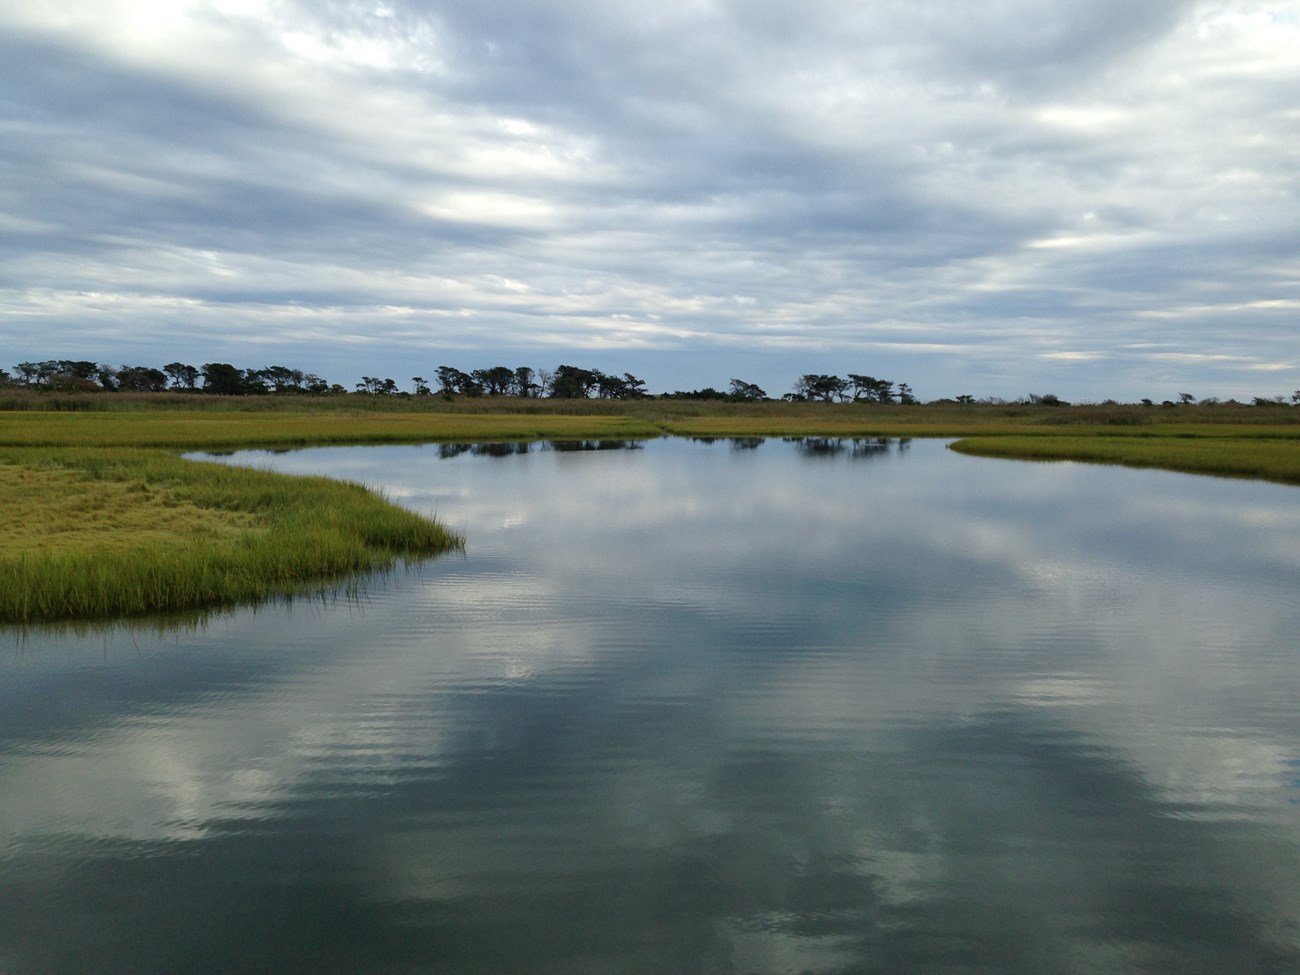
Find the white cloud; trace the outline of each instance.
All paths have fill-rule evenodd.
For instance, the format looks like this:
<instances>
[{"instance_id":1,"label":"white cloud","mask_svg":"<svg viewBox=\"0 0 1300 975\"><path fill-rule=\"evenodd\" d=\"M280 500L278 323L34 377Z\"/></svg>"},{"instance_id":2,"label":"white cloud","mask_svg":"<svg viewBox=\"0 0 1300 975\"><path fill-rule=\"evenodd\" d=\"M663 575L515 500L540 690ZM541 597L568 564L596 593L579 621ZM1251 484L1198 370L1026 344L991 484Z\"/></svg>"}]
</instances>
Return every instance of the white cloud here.
<instances>
[{"instance_id":1,"label":"white cloud","mask_svg":"<svg viewBox=\"0 0 1300 975\"><path fill-rule=\"evenodd\" d=\"M1067 395L1132 396L1157 393L1147 372L1107 353L1138 341L1173 342L1187 372L1159 380L1237 395L1237 374L1212 367L1267 344L1269 362L1300 361L1291 311L1300 300L1300 111L1300 3L1233 0L1126 5L1006 4L958 10L941 4L781 5L504 2L485 7L454 2L316 5L250 0L168 3L74 2L6 7L3 78L16 109L3 124L8 189L0 190L0 225L8 229L0 296L7 318L42 325L13 331L0 350L18 360L67 353L112 360L152 354L151 308L164 299L209 312L166 358L239 358L237 344L215 349L202 320L228 315L319 373L343 362L296 343L293 322L305 309L345 335L352 310L400 307L407 317L374 316L372 373L395 369L412 329L444 343L443 316L461 314L467 326L458 345L480 365L501 354L580 357L607 348L678 350L677 375L649 376L652 387L673 388L709 360L720 377L736 340L780 351L761 382L778 388L820 356L880 356L879 370L908 378L924 396L953 393L930 381L978 385L1057 366L1043 377ZM948 363L949 343L894 342L891 322L955 333L969 363ZM88 290L115 295L91 318L64 315ZM515 281L512 303L491 282ZM1017 353L1012 334L1039 337ZM121 342L141 320L140 344Z\"/></svg>"}]
</instances>

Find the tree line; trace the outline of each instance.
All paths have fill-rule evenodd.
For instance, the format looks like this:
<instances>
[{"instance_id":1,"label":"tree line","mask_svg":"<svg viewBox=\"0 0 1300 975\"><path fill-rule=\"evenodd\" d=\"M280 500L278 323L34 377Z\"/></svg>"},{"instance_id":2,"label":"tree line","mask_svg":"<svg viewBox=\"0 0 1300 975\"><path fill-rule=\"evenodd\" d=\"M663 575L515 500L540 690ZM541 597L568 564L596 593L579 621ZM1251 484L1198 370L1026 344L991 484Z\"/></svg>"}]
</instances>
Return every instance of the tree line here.
<instances>
[{"instance_id":1,"label":"tree line","mask_svg":"<svg viewBox=\"0 0 1300 975\"><path fill-rule=\"evenodd\" d=\"M0 385L66 392L204 393L231 396L254 395L340 395L482 397L639 399L651 397L644 381L630 373L615 374L563 364L553 370L500 366L463 371L453 366L438 366L431 377L412 376L410 390L404 390L393 378L365 376L352 390L311 373L277 364L245 370L228 363L212 362L198 366L174 361L160 368L144 365L112 366L87 360L53 359L18 363L11 372L0 368ZM845 378L821 374L803 374L781 399L793 401L917 403L909 385L852 373ZM661 398L717 399L737 402L770 400L767 392L755 383L733 378L725 391L711 387L661 394Z\"/></svg>"},{"instance_id":2,"label":"tree line","mask_svg":"<svg viewBox=\"0 0 1300 975\"><path fill-rule=\"evenodd\" d=\"M311 373L279 364L244 370L228 363L212 362L197 366L175 361L158 368L144 365L112 366L87 360L56 359L19 363L10 371L0 367L0 386L60 392L201 393L230 396L257 395L340 395L405 396L558 398L563 399L683 399L759 402L774 399L759 385L733 377L725 390L708 387L653 395L647 391L645 381L629 373L615 374L563 364L552 370L501 366L464 371L446 364L435 369L431 377L412 376L410 390L402 388L395 379L365 376L352 390ZM911 405L919 402L909 384L855 373L844 376L810 373L799 376L790 391L777 398L793 402L846 402ZM1031 394L1013 402L1043 406L1069 406L1068 402L1052 394ZM1002 405L1009 401L994 397L979 400L965 393L939 403ZM1179 393L1177 403L1165 399L1160 405L1219 404L1217 397L1197 400L1191 393ZM1287 396L1253 397L1252 406L1288 405ZM1288 398L1291 405L1300 405L1299 389ZM1143 399L1141 405L1154 406L1152 399Z\"/></svg>"}]
</instances>

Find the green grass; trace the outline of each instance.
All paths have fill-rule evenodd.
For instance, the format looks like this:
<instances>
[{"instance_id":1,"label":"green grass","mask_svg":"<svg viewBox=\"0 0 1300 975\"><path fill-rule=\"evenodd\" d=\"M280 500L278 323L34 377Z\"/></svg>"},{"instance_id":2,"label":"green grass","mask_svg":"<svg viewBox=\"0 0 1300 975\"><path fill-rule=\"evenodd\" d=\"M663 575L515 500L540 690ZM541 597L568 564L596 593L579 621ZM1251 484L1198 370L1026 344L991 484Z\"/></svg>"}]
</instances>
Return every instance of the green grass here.
<instances>
[{"instance_id":1,"label":"green grass","mask_svg":"<svg viewBox=\"0 0 1300 975\"><path fill-rule=\"evenodd\" d=\"M0 479L0 623L69 620L179 611L307 591L348 574L450 549L462 543L437 523L401 509L357 485L319 478L298 478L180 459L172 451L345 444L446 441L628 439L669 435L703 437L796 436L961 437L952 447L959 452L1028 460L1074 460L1300 483L1300 410L1233 404L1168 408L1112 405L1068 407L1010 404L898 406L658 400L637 401L473 399L430 397L223 398L188 395L35 395L20 391L0 405Z\"/></svg>"},{"instance_id":2,"label":"green grass","mask_svg":"<svg viewBox=\"0 0 1300 975\"><path fill-rule=\"evenodd\" d=\"M0 528L0 621L18 623L111 617L222 605L308 591L353 572L391 565L395 560L420 558L459 547L462 541L434 521L397 507L361 486L325 478L294 477L181 459L159 451L82 448L0 450L0 491L7 514Z\"/></svg>"},{"instance_id":3,"label":"green grass","mask_svg":"<svg viewBox=\"0 0 1300 975\"><path fill-rule=\"evenodd\" d=\"M218 450L245 447L289 448L313 445L403 443L446 441L625 438L656 436L662 432L652 424L634 417L513 414L391 413L366 414L205 411L188 410L115 413L12 412L0 414L0 446L54 447L83 445Z\"/></svg>"},{"instance_id":4,"label":"green grass","mask_svg":"<svg viewBox=\"0 0 1300 975\"><path fill-rule=\"evenodd\" d=\"M1205 433L1182 435L1134 437L1112 436L1031 436L978 437L958 441L951 446L956 451L976 455L1008 459L1047 461L1071 461L1155 468L1206 475L1257 478L1291 484L1300 484L1300 442L1293 438L1270 438L1258 435L1234 437Z\"/></svg>"}]
</instances>

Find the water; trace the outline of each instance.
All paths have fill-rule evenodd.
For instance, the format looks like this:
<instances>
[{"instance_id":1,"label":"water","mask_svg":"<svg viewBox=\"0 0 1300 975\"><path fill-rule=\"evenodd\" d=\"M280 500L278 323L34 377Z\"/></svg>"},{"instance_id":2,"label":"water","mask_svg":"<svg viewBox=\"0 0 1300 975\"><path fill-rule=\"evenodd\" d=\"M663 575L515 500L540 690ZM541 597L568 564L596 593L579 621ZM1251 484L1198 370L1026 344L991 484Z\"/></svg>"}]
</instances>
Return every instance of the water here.
<instances>
[{"instance_id":1,"label":"water","mask_svg":"<svg viewBox=\"0 0 1300 975\"><path fill-rule=\"evenodd\" d=\"M238 454L228 461L359 479L466 532L467 552L368 581L362 594L107 631L9 631L0 645L0 972L765 973L791 972L1212 973L1300 972L1300 491L1272 485L1089 466L1020 464L955 456L937 442L663 441L605 449L391 447Z\"/></svg>"}]
</instances>

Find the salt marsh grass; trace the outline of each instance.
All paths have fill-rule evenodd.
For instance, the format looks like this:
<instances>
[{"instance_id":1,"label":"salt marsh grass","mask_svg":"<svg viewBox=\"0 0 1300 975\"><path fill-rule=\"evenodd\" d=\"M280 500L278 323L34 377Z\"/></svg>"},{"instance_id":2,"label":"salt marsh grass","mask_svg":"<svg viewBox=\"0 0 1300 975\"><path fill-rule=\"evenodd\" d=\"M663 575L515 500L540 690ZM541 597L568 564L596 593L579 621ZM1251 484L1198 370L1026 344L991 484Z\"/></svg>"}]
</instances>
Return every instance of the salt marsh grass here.
<instances>
[{"instance_id":1,"label":"salt marsh grass","mask_svg":"<svg viewBox=\"0 0 1300 975\"><path fill-rule=\"evenodd\" d=\"M183 411L67 413L61 412L0 412L0 446L117 446L214 450L247 447L292 448L312 445L410 443L444 440L619 439L660 435L662 431L643 419L613 415L571 415L423 413L314 413Z\"/></svg>"},{"instance_id":2,"label":"salt marsh grass","mask_svg":"<svg viewBox=\"0 0 1300 975\"><path fill-rule=\"evenodd\" d=\"M1201 430L1182 435L1144 436L1032 436L974 437L952 444L954 450L975 455L1024 460L1070 460L1138 467L1151 467L1197 474L1257 478L1300 485L1300 440L1266 435L1258 431L1250 436L1217 435Z\"/></svg>"},{"instance_id":3,"label":"salt marsh grass","mask_svg":"<svg viewBox=\"0 0 1300 975\"><path fill-rule=\"evenodd\" d=\"M807 436L964 437L953 449L991 456L1027 459L1071 459L1300 483L1300 410L1255 408L1232 404L1164 409L1117 405L1054 407L1024 404L931 404L919 406L670 400L618 401L357 397L297 399L116 394L70 398L28 396L0 415L0 622L70 620L189 610L300 591L353 573L454 548L462 542L434 521L399 508L360 486L322 478L299 478L181 459L169 451L451 441L636 439L668 435L704 437Z\"/></svg>"},{"instance_id":4,"label":"salt marsh grass","mask_svg":"<svg viewBox=\"0 0 1300 975\"><path fill-rule=\"evenodd\" d=\"M259 599L308 589L351 572L383 566L402 558L420 558L458 547L462 541L434 521L398 507L361 486L324 478L295 477L182 459L157 451L84 448L0 451L0 489L5 509L0 539L0 621L21 623L172 611Z\"/></svg>"}]
</instances>

